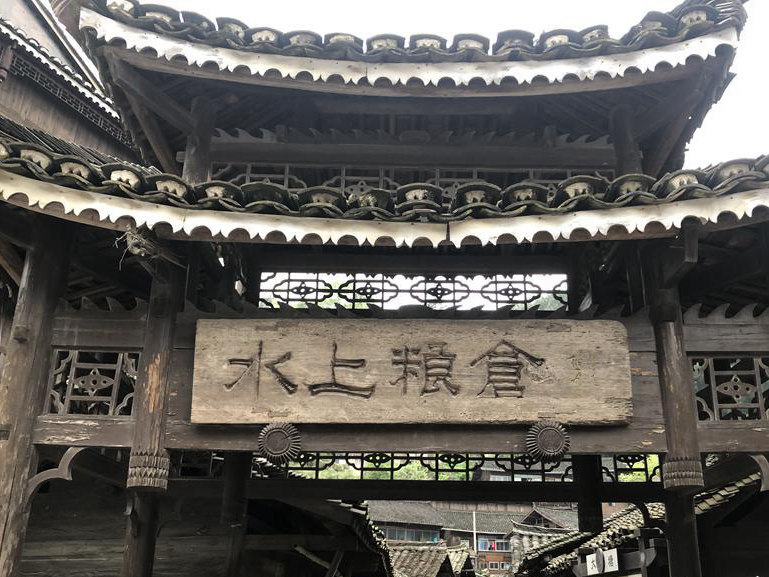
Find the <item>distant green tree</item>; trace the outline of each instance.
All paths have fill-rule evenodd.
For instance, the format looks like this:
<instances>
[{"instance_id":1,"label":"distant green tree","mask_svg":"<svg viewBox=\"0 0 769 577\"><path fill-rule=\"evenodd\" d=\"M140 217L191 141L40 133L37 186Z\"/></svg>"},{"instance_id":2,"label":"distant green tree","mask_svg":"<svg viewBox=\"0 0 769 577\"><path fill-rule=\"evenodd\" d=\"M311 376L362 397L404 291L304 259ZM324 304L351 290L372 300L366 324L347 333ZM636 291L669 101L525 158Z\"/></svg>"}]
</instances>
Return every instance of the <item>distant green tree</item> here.
<instances>
[{"instance_id":1,"label":"distant green tree","mask_svg":"<svg viewBox=\"0 0 769 577\"><path fill-rule=\"evenodd\" d=\"M620 473L618 479L619 482L642 482L646 481L646 476L643 470L637 470L639 471L626 472ZM646 456L646 469L651 473L655 468L659 466L659 456L655 454Z\"/></svg>"}]
</instances>

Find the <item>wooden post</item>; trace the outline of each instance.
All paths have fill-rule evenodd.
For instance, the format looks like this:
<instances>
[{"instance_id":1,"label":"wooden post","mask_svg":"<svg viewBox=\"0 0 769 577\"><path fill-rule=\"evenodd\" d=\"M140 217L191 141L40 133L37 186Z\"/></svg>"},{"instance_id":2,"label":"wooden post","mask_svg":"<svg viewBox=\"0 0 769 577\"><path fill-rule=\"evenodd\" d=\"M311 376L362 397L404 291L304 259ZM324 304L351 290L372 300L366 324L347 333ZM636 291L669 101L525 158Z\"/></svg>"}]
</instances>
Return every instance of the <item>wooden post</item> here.
<instances>
[{"instance_id":1,"label":"wooden post","mask_svg":"<svg viewBox=\"0 0 769 577\"><path fill-rule=\"evenodd\" d=\"M700 577L701 569L693 505L691 494L704 487L704 481L698 441L696 400L694 393L692 369L686 351L683 339L683 325L677 285L666 279L677 278L683 262L676 263L666 269L669 253L660 251L645 260L651 289L651 317L655 338L663 414L665 422L667 450L662 469L664 488L673 492L666 500L668 552L672 576Z\"/></svg>"},{"instance_id":2,"label":"wooden post","mask_svg":"<svg viewBox=\"0 0 769 577\"><path fill-rule=\"evenodd\" d=\"M136 382L133 408L134 434L129 463L127 487L140 490L166 490L170 464L169 454L165 447L165 421L168 386L168 370L173 349L173 339L176 316L184 297L185 283L185 271L174 265L164 261L154 262L154 272L144 342ZM133 514L129 520L121 576L126 577L148 577L152 575L156 535L158 496L139 491L131 495Z\"/></svg>"},{"instance_id":3,"label":"wooden post","mask_svg":"<svg viewBox=\"0 0 769 577\"><path fill-rule=\"evenodd\" d=\"M602 469L601 459L599 455L574 455L572 459L574 480L577 484L578 500L578 527L580 531L597 533L603 529L602 501L601 501Z\"/></svg>"},{"instance_id":4,"label":"wooden post","mask_svg":"<svg viewBox=\"0 0 769 577\"><path fill-rule=\"evenodd\" d=\"M211 179L211 158L210 153L211 143L214 127L214 111L211 101L205 97L196 97L192 103L192 115L195 120L195 127L192 133L188 135L185 153L185 159L182 174L182 178L192 185L196 185Z\"/></svg>"},{"instance_id":5,"label":"wooden post","mask_svg":"<svg viewBox=\"0 0 769 577\"><path fill-rule=\"evenodd\" d=\"M170 460L165 444L165 427L168 375L176 317L186 295L186 271L167 262L160 260L153 264L153 278L144 344L136 384L133 413L135 422L134 435L129 464L127 487L136 489L163 490L167 488ZM129 520L123 560L122 577L148 577L152 575L158 511L158 500L156 495L138 492L131 496L136 514ZM181 174L192 186L210 179L210 142L213 129L213 115L211 101L203 97L193 100L192 115L195 125L187 140L185 163Z\"/></svg>"},{"instance_id":6,"label":"wooden post","mask_svg":"<svg viewBox=\"0 0 769 577\"><path fill-rule=\"evenodd\" d=\"M245 299L250 303L258 307L259 303L261 278L261 252L257 246L251 246L245 251L246 259L245 264L246 286Z\"/></svg>"},{"instance_id":7,"label":"wooden post","mask_svg":"<svg viewBox=\"0 0 769 577\"><path fill-rule=\"evenodd\" d=\"M684 347L682 321L677 288L669 289L657 289L651 311L656 344L663 413L666 425L667 452L663 466L663 481L666 489L690 491L702 488L704 483L697 433L697 419L696 402L694 394L692 369Z\"/></svg>"},{"instance_id":8,"label":"wooden post","mask_svg":"<svg viewBox=\"0 0 769 577\"><path fill-rule=\"evenodd\" d=\"M127 524L123 563L121 577L143 577L152 575L159 517L158 506L158 494L130 492L128 496L129 500L129 520Z\"/></svg>"},{"instance_id":9,"label":"wooden post","mask_svg":"<svg viewBox=\"0 0 769 577\"><path fill-rule=\"evenodd\" d=\"M14 305L12 296L9 291L9 288L0 285L0 384L2 381L3 368L7 360L7 351L13 318ZM1 408L5 406L3 393L0 387L0 425L7 422L4 418L4 412Z\"/></svg>"},{"instance_id":10,"label":"wooden post","mask_svg":"<svg viewBox=\"0 0 769 577\"><path fill-rule=\"evenodd\" d=\"M181 306L184 295L185 283L184 272L181 268L163 261L159 261L154 264L155 275L153 279L144 341L136 381L133 407L134 433L128 472L127 487L162 490L167 488L169 457L164 445L164 434L168 381L168 369L173 348L173 337L176 315Z\"/></svg>"},{"instance_id":11,"label":"wooden post","mask_svg":"<svg viewBox=\"0 0 769 577\"><path fill-rule=\"evenodd\" d=\"M29 503L26 497L26 490L29 478L36 473L38 456L32 437L36 417L43 411L48 395L48 374L52 355L51 340L54 313L60 296L66 288L69 256L73 233L72 227L58 220L40 220L35 230L34 246L27 251L11 333L7 348L7 360L2 381L3 397L8 400L11 426L8 440L3 450L3 461L0 470L0 561L0 577L9 577L17 573L29 515Z\"/></svg>"},{"instance_id":12,"label":"wooden post","mask_svg":"<svg viewBox=\"0 0 769 577\"><path fill-rule=\"evenodd\" d=\"M229 527L229 539L225 577L236 577L240 574L244 542L246 533L247 513L246 482L251 473L252 457L251 453L229 453L225 455L224 470L224 485L221 516L222 522Z\"/></svg>"},{"instance_id":13,"label":"wooden post","mask_svg":"<svg viewBox=\"0 0 769 577\"><path fill-rule=\"evenodd\" d=\"M688 494L668 493L666 500L666 527L665 531L668 547L669 573L671 577L702 577L702 572L699 551L696 518L693 495Z\"/></svg>"},{"instance_id":14,"label":"wooden post","mask_svg":"<svg viewBox=\"0 0 769 577\"><path fill-rule=\"evenodd\" d=\"M632 111L629 105L623 104L612 109L610 117L610 133L612 138L616 160L615 169L617 175L642 173L641 153L634 132Z\"/></svg>"}]
</instances>

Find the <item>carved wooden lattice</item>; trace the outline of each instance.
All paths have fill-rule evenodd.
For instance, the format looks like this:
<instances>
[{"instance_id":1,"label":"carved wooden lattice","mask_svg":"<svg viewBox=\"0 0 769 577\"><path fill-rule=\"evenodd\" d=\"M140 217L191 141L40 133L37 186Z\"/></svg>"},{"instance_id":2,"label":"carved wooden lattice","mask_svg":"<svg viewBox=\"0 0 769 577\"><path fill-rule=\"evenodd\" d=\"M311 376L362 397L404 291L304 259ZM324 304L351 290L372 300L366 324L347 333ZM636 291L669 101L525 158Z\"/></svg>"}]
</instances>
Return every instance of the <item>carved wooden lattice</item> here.
<instances>
[{"instance_id":1,"label":"carved wooden lattice","mask_svg":"<svg viewBox=\"0 0 769 577\"><path fill-rule=\"evenodd\" d=\"M295 307L315 305L325 308L367 309L374 306L386 309L397 309L404 306L421 305L436 309L468 309L494 310L504 307L527 310L535 306L542 310L553 310L565 307L567 300L567 287L566 274L535 274L456 276L450 275L416 276L356 273L350 274L284 272L269 272L262 275L260 287L260 307L275 307L285 304Z\"/></svg>"},{"instance_id":2,"label":"carved wooden lattice","mask_svg":"<svg viewBox=\"0 0 769 577\"><path fill-rule=\"evenodd\" d=\"M326 167L321 171L311 165L290 165L215 163L213 169L214 179L227 180L237 184L266 181L281 185L290 190L296 191L311 186L323 185L339 188L349 193L360 193L373 189L396 190L400 185L415 182L424 182L439 186L448 192L448 202L456 188L465 183L483 181L504 187L524 181L543 185L555 191L556 185L563 180L579 174L584 174L587 170L518 168L502 169L489 169L445 167L415 169L389 166L385 167L356 167L352 166ZM614 177L614 171L598 169L594 172L610 179Z\"/></svg>"},{"instance_id":3,"label":"carved wooden lattice","mask_svg":"<svg viewBox=\"0 0 769 577\"><path fill-rule=\"evenodd\" d=\"M139 357L139 352L111 352L87 350L71 350L55 349L53 367L50 379L50 396L49 413L65 415L118 416L131 416L134 393L134 387Z\"/></svg>"},{"instance_id":4,"label":"carved wooden lattice","mask_svg":"<svg viewBox=\"0 0 769 577\"><path fill-rule=\"evenodd\" d=\"M743 420L769 420L769 359L765 357L746 355L710 356L693 357L692 362L696 399L700 421Z\"/></svg>"},{"instance_id":5,"label":"carved wooden lattice","mask_svg":"<svg viewBox=\"0 0 769 577\"><path fill-rule=\"evenodd\" d=\"M263 459L254 459L251 477L283 475L310 479L413 480L528 482L573 482L571 457L567 455L560 462L544 463L527 454L435 452L418 453L398 452L301 452L296 459L280 467L265 463ZM608 482L655 483L661 482L659 456L651 454L633 454L629 455L606 455L602 457L603 481ZM171 476L179 478L196 477L221 477L223 469L223 457L215 452L177 452L173 459Z\"/></svg>"}]
</instances>

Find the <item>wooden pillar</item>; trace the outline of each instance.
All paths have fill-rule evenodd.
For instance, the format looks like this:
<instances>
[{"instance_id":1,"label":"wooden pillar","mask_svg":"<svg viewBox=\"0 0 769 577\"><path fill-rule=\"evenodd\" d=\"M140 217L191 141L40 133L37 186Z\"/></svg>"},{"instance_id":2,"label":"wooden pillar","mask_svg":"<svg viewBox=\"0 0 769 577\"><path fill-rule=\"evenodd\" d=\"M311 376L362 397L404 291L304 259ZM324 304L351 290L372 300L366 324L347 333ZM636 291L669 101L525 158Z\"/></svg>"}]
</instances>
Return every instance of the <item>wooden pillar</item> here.
<instances>
[{"instance_id":1,"label":"wooden pillar","mask_svg":"<svg viewBox=\"0 0 769 577\"><path fill-rule=\"evenodd\" d=\"M14 304L13 299L8 287L0 286L0 384L2 381L3 368L7 359L7 351L13 318ZM0 425L7 422L4 418L4 413L2 407L5 407L1 390L0 393Z\"/></svg>"},{"instance_id":2,"label":"wooden pillar","mask_svg":"<svg viewBox=\"0 0 769 577\"><path fill-rule=\"evenodd\" d=\"M597 455L573 455L572 460L574 480L577 484L578 502L578 527L580 531L597 533L603 529L603 520L601 494L601 487L603 479L601 457Z\"/></svg>"},{"instance_id":3,"label":"wooden pillar","mask_svg":"<svg viewBox=\"0 0 769 577\"><path fill-rule=\"evenodd\" d=\"M168 371L173 348L173 338L177 311L181 308L185 287L185 271L179 267L164 261L158 261L152 265L154 272L144 342L136 382L133 408L134 434L129 463L127 487L132 490L130 497L134 515L129 518L121 576L126 577L148 577L152 575L158 511L158 497L146 491L161 491L167 488L170 460L168 452L165 447L165 423L168 386Z\"/></svg>"},{"instance_id":4,"label":"wooden pillar","mask_svg":"<svg viewBox=\"0 0 769 577\"><path fill-rule=\"evenodd\" d=\"M211 101L205 97L197 97L193 99L191 111L196 123L195 128L192 133L188 135L187 139L184 164L182 174L182 178L191 184L196 185L211 179L211 162L210 150L215 121L213 107Z\"/></svg>"},{"instance_id":5,"label":"wooden pillar","mask_svg":"<svg viewBox=\"0 0 769 577\"><path fill-rule=\"evenodd\" d=\"M663 481L666 489L689 491L701 489L704 484L697 432L697 413L694 393L692 368L684 347L682 321L677 289L656 289L651 311L655 337L663 413L666 425L667 451L663 465Z\"/></svg>"},{"instance_id":6,"label":"wooden pillar","mask_svg":"<svg viewBox=\"0 0 769 577\"><path fill-rule=\"evenodd\" d=\"M689 494L668 493L665 504L666 512L666 527L665 531L668 547L669 573L671 577L701 577L702 575L693 495Z\"/></svg>"},{"instance_id":7,"label":"wooden pillar","mask_svg":"<svg viewBox=\"0 0 769 577\"><path fill-rule=\"evenodd\" d=\"M34 232L34 245L27 251L11 333L7 348L7 360L2 381L3 397L7 400L11 425L8 440L3 450L3 461L0 467L0 577L9 577L17 573L29 515L29 504L26 493L29 478L36 473L38 457L32 438L36 418L44 409L48 396L48 376L52 354L51 345L53 318L59 297L65 292L73 230L71 226L54 219L41 219Z\"/></svg>"},{"instance_id":8,"label":"wooden pillar","mask_svg":"<svg viewBox=\"0 0 769 577\"><path fill-rule=\"evenodd\" d=\"M610 133L612 138L615 154L615 169L617 175L642 173L642 159L640 149L637 142L633 123L633 115L631 107L625 103L612 109L610 117Z\"/></svg>"},{"instance_id":9,"label":"wooden pillar","mask_svg":"<svg viewBox=\"0 0 769 577\"><path fill-rule=\"evenodd\" d=\"M167 486L169 459L165 446L164 433L167 397L168 373L172 351L176 314L181 307L185 286L185 270L164 261L154 263L154 273L144 340L136 381L133 406L134 432L128 473L127 488L166 490Z\"/></svg>"},{"instance_id":10,"label":"wooden pillar","mask_svg":"<svg viewBox=\"0 0 769 577\"><path fill-rule=\"evenodd\" d=\"M252 457L251 453L229 453L225 455L224 470L224 485L221 516L222 522L229 527L229 537L226 566L225 577L237 577L241 572L243 550L247 526L247 500L245 492L246 482L251 476Z\"/></svg>"},{"instance_id":11,"label":"wooden pillar","mask_svg":"<svg viewBox=\"0 0 769 577\"><path fill-rule=\"evenodd\" d=\"M667 449L662 468L663 486L671 492L666 499L666 513L667 519L666 536L672 577L701 577L701 568L694 513L692 494L704 486L704 481L698 441L696 403L691 365L687 356L683 336L683 325L677 285L666 283L666 274L675 276L676 266L667 272L663 266L667 259L665 253L659 252L646 259L651 291L651 319L654 330L663 413L665 424Z\"/></svg>"},{"instance_id":12,"label":"wooden pillar","mask_svg":"<svg viewBox=\"0 0 769 577\"><path fill-rule=\"evenodd\" d=\"M121 577L143 577L152 575L157 534L159 527L159 510L158 495L154 493L130 492L128 496L129 500L129 520L127 524L122 570Z\"/></svg>"}]
</instances>

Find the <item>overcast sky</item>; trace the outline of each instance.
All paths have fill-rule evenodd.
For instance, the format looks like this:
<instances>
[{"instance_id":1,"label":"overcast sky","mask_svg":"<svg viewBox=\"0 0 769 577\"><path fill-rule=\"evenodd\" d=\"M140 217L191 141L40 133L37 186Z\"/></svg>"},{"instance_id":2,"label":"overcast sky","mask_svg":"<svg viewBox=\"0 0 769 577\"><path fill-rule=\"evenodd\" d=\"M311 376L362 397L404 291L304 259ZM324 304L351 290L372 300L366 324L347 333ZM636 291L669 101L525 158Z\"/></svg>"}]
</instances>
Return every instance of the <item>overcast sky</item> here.
<instances>
[{"instance_id":1,"label":"overcast sky","mask_svg":"<svg viewBox=\"0 0 769 577\"><path fill-rule=\"evenodd\" d=\"M196 11L209 17L228 16L237 18L252 26L268 26L285 31L307 29L323 34L331 32L348 32L363 38L386 32L407 36L416 33L433 33L449 38L458 33L473 32L495 39L498 31L509 29L525 29L537 33L556 28L580 29L596 24L608 24L612 36L619 37L651 10L668 11L678 4L679 0L559 0L472 2L453 0L389 0L385 3L365 2L361 0L284 0L276 2L233 0L166 0L165 3L180 9ZM720 102L715 105L690 144L686 164L692 168L742 156L754 157L769 152L769 114L767 110L769 77L769 0L753 0L747 4L749 16L732 70L737 75Z\"/></svg>"}]
</instances>

